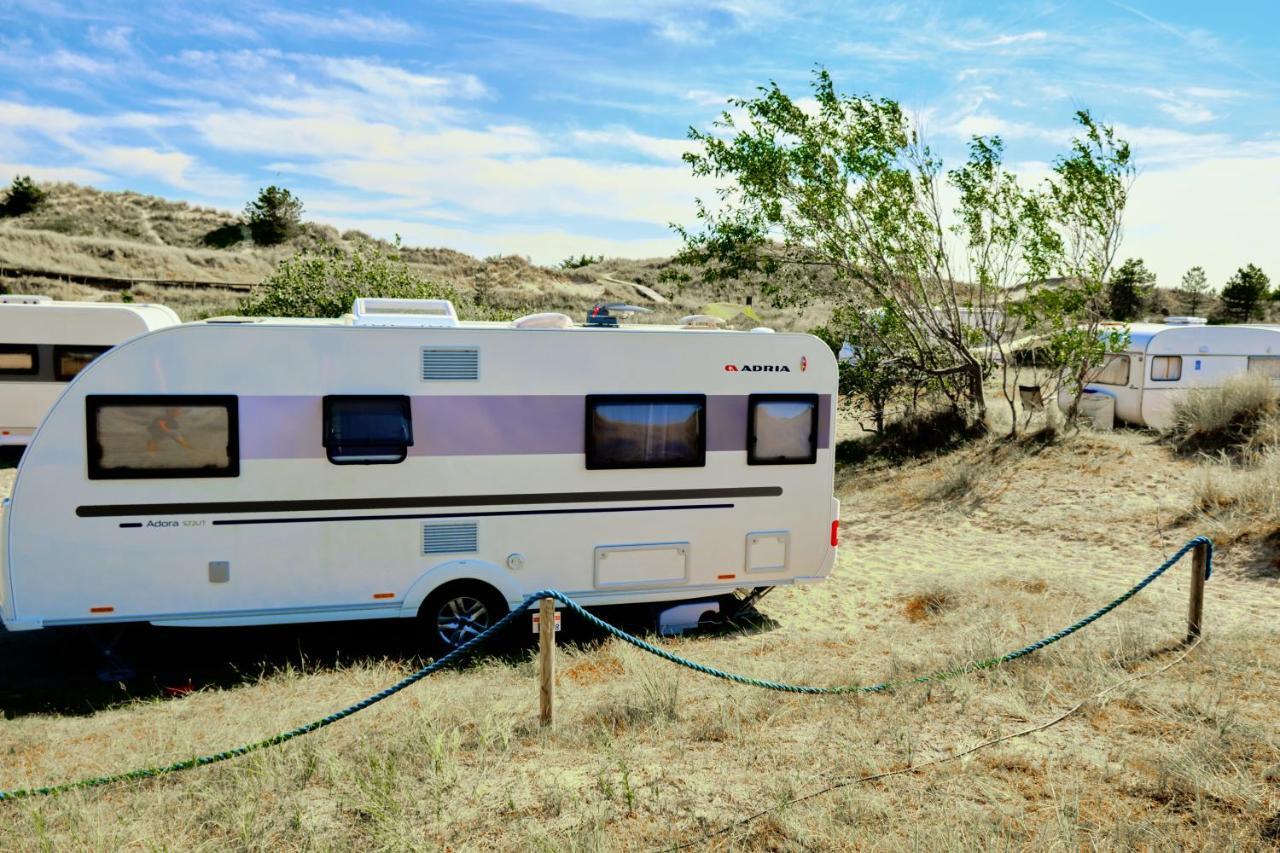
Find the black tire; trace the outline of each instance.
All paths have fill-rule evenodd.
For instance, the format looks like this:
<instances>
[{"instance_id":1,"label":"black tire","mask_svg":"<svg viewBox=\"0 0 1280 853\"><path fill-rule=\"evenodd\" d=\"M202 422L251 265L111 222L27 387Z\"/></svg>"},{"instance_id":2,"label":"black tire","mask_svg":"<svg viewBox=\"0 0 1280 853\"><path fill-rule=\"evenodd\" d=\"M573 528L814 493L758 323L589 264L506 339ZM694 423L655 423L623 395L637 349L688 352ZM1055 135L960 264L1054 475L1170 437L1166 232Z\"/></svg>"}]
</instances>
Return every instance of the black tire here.
<instances>
[{"instance_id":1,"label":"black tire","mask_svg":"<svg viewBox=\"0 0 1280 853\"><path fill-rule=\"evenodd\" d=\"M508 608L504 598L493 587L478 582L462 581L447 584L430 594L418 612L418 624L426 647L430 654L437 658L451 651L484 631L506 615Z\"/></svg>"}]
</instances>

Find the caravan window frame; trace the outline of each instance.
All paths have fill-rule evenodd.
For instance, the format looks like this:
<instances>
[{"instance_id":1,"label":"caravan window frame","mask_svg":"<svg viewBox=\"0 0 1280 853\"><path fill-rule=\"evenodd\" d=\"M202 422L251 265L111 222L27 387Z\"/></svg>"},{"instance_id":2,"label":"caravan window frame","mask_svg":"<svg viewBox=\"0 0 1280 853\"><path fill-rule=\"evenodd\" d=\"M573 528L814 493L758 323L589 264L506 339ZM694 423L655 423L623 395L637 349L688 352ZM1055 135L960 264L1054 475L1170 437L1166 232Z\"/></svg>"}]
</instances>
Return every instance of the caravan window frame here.
<instances>
[{"instance_id":1,"label":"caravan window frame","mask_svg":"<svg viewBox=\"0 0 1280 853\"><path fill-rule=\"evenodd\" d=\"M1280 381L1280 371L1275 371L1260 369L1255 369L1255 364L1260 367L1264 364L1268 364L1273 365L1280 364L1280 356L1272 355L1267 355L1257 356L1251 355L1247 357L1246 372L1267 377L1273 381Z\"/></svg>"},{"instance_id":2,"label":"caravan window frame","mask_svg":"<svg viewBox=\"0 0 1280 853\"><path fill-rule=\"evenodd\" d=\"M336 465L374 465L399 464L408 457L408 448L414 444L411 398L407 395L385 394L325 395L322 401L322 441L329 463ZM370 454L344 456L340 452L343 446L331 432L333 407L343 404L357 404L361 403L393 403L398 409L405 428L404 442L383 441L360 444L350 443L344 446L353 447L397 449L395 454L389 453L383 458L372 458Z\"/></svg>"},{"instance_id":3,"label":"caravan window frame","mask_svg":"<svg viewBox=\"0 0 1280 853\"><path fill-rule=\"evenodd\" d=\"M1097 384L1115 387L1128 386L1131 378L1132 368L1132 358L1128 352L1120 353L1107 353L1103 363L1096 369L1094 378L1087 379L1085 384ZM1103 381L1097 378L1115 361L1122 359L1125 364L1125 372L1123 380L1119 382L1111 382Z\"/></svg>"},{"instance_id":4,"label":"caravan window frame","mask_svg":"<svg viewBox=\"0 0 1280 853\"><path fill-rule=\"evenodd\" d=\"M110 345L87 345L59 344L53 346L53 369L55 381L62 382L69 382L77 376L98 358L112 348ZM81 367L79 371L69 374L62 370L61 361L62 357L70 353L90 353L94 353L93 357Z\"/></svg>"},{"instance_id":5,"label":"caravan window frame","mask_svg":"<svg viewBox=\"0 0 1280 853\"><path fill-rule=\"evenodd\" d=\"M1182 373L1182 356L1178 355L1153 355L1150 359L1150 377L1152 382L1175 382L1180 381ZM1162 360L1171 365L1176 363L1177 373L1172 376L1156 377L1156 363Z\"/></svg>"},{"instance_id":6,"label":"caravan window frame","mask_svg":"<svg viewBox=\"0 0 1280 853\"><path fill-rule=\"evenodd\" d=\"M34 376L40 373L40 355L38 346L33 344L0 344L0 355L29 355L31 359L31 368L0 368L0 377L11 376Z\"/></svg>"},{"instance_id":7,"label":"caravan window frame","mask_svg":"<svg viewBox=\"0 0 1280 853\"><path fill-rule=\"evenodd\" d=\"M590 394L585 397L585 463L588 470L625 470L705 467L707 439L707 396L703 394ZM691 456L682 459L654 462L621 462L603 458L603 450L598 447L593 428L594 415L597 407L604 405L642 405L646 404L693 404L697 406L698 442Z\"/></svg>"},{"instance_id":8,"label":"caravan window frame","mask_svg":"<svg viewBox=\"0 0 1280 853\"><path fill-rule=\"evenodd\" d=\"M89 480L180 479L193 478L234 478L240 475L240 459L238 397L234 395L115 395L92 394L85 397L87 466ZM227 465L223 467L204 466L196 468L104 468L101 464L103 449L98 439L98 418L102 408L138 406L183 407L223 407L227 415Z\"/></svg>"},{"instance_id":9,"label":"caravan window frame","mask_svg":"<svg viewBox=\"0 0 1280 853\"><path fill-rule=\"evenodd\" d=\"M762 393L748 395L748 408L747 459L749 465L793 465L816 464L818 448L819 418L820 400L817 393ZM809 453L802 457L762 457L757 455L756 413L759 407L770 403L808 403L811 407L811 413L809 437Z\"/></svg>"}]
</instances>

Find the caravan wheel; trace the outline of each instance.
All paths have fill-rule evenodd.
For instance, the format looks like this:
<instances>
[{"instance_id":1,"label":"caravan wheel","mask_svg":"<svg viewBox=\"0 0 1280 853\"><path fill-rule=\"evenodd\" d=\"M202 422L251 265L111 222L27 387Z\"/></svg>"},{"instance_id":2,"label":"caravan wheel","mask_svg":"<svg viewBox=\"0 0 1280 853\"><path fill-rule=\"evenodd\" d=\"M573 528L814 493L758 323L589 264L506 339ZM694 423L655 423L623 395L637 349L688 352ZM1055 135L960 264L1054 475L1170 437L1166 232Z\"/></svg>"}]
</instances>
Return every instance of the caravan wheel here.
<instances>
[{"instance_id":1,"label":"caravan wheel","mask_svg":"<svg viewBox=\"0 0 1280 853\"><path fill-rule=\"evenodd\" d=\"M446 585L429 596L419 612L419 621L432 655L439 656L449 652L482 633L505 615L508 610L503 597L491 587L479 583L464 582Z\"/></svg>"}]
</instances>

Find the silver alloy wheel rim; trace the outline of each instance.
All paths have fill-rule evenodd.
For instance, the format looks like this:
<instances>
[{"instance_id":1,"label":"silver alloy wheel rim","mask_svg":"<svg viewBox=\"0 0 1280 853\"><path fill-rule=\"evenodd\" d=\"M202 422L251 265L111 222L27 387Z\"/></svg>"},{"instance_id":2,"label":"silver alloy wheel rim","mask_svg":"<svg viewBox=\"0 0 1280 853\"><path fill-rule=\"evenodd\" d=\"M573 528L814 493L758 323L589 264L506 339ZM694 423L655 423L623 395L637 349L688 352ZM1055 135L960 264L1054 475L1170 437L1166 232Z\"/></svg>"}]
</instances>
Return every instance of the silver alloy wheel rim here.
<instances>
[{"instance_id":1,"label":"silver alloy wheel rim","mask_svg":"<svg viewBox=\"0 0 1280 853\"><path fill-rule=\"evenodd\" d=\"M447 600L438 610L436 620L438 636L447 647L455 648L478 635L490 626L490 613L482 601L472 596L463 595Z\"/></svg>"}]
</instances>

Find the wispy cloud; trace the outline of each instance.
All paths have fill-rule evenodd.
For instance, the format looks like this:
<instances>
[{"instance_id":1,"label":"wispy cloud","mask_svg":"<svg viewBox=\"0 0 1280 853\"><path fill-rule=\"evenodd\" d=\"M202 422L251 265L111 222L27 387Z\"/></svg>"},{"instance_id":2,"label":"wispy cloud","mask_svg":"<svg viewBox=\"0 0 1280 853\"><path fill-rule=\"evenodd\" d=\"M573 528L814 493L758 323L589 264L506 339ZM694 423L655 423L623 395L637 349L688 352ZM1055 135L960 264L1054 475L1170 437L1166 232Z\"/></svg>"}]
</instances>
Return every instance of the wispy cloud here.
<instances>
[{"instance_id":1,"label":"wispy cloud","mask_svg":"<svg viewBox=\"0 0 1280 853\"><path fill-rule=\"evenodd\" d=\"M417 33L417 28L408 22L401 19L385 15L367 15L347 10L325 13L306 12L293 10L274 9L263 13L259 20L268 27L287 30L312 37L334 39L349 39L357 41L401 41L413 38Z\"/></svg>"}]
</instances>

